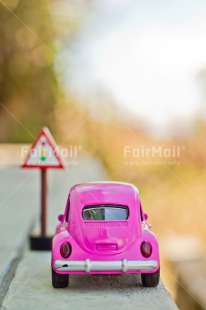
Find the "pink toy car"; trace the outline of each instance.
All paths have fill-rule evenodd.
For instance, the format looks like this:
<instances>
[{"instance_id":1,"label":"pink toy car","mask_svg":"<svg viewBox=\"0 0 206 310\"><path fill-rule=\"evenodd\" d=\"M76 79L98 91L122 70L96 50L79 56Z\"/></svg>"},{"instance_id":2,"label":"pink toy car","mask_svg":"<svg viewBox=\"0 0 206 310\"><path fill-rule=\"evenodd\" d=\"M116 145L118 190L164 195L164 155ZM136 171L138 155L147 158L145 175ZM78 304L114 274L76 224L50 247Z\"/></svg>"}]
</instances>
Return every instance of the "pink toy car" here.
<instances>
[{"instance_id":1,"label":"pink toy car","mask_svg":"<svg viewBox=\"0 0 206 310\"><path fill-rule=\"evenodd\" d=\"M54 288L60 288L67 287L69 283L69 275L76 274L141 274L142 284L147 287L154 287L158 285L160 274L160 264L159 257L158 242L155 236L150 230L150 226L146 223L147 217L143 212L137 188L131 184L127 183L113 182L90 182L92 183L79 184L72 187L69 194L64 214L58 216L60 223L57 227L52 246L52 283Z\"/></svg>"}]
</instances>

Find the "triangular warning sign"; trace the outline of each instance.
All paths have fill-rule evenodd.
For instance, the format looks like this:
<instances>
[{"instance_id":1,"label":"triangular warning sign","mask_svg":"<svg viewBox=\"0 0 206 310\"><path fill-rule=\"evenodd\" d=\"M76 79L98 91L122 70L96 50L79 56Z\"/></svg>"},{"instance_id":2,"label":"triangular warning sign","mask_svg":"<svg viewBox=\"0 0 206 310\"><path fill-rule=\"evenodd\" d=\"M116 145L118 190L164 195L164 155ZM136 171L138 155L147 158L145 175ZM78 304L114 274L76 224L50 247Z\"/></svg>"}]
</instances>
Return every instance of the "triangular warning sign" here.
<instances>
[{"instance_id":1,"label":"triangular warning sign","mask_svg":"<svg viewBox=\"0 0 206 310\"><path fill-rule=\"evenodd\" d=\"M48 128L44 127L35 141L27 155L26 159L22 165L23 168L39 168L43 169L48 168L64 168L61 160L57 152L57 146Z\"/></svg>"}]
</instances>

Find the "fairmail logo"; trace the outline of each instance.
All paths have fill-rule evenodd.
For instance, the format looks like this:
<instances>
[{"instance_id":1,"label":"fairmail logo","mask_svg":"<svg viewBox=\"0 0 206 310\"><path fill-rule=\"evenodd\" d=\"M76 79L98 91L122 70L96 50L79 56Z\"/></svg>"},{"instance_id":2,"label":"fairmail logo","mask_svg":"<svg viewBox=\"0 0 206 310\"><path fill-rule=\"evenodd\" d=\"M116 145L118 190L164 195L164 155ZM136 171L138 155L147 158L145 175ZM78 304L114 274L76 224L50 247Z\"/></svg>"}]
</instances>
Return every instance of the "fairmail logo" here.
<instances>
[{"instance_id":1,"label":"fairmail logo","mask_svg":"<svg viewBox=\"0 0 206 310\"><path fill-rule=\"evenodd\" d=\"M136 159L139 158L157 158L157 157L162 159L175 158L180 158L182 154L182 153L185 149L185 146L183 146L177 145L179 146L173 145L172 147L156 146L152 146L148 147L144 146L138 147L133 147L128 145L124 147L124 158L126 158L131 157Z\"/></svg>"}]
</instances>

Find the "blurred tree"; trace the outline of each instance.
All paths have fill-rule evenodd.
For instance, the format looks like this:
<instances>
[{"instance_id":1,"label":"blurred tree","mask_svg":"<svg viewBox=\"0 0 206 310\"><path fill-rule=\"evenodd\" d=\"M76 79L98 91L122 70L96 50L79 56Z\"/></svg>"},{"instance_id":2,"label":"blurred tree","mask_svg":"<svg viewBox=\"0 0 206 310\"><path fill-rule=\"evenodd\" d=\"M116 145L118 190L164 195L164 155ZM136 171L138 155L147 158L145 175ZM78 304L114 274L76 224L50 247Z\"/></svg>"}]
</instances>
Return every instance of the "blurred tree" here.
<instances>
[{"instance_id":1,"label":"blurred tree","mask_svg":"<svg viewBox=\"0 0 206 310\"><path fill-rule=\"evenodd\" d=\"M47 8L45 0L29 0L5 0L0 2L0 142L12 142L31 141L31 135L35 136L42 126L45 125L52 127L53 121L53 112L58 94L58 86L54 68L54 57L55 59L54 44L55 34L49 12Z\"/></svg>"}]
</instances>

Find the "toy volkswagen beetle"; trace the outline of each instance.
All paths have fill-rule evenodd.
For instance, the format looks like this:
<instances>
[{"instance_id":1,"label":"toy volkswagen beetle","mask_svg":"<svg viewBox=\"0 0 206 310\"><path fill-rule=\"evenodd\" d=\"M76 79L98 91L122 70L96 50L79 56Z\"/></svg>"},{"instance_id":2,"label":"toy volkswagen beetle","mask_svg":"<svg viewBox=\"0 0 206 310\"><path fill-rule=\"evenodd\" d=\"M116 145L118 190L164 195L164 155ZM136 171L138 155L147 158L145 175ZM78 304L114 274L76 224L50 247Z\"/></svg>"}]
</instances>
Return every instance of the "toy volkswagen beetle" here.
<instances>
[{"instance_id":1,"label":"toy volkswagen beetle","mask_svg":"<svg viewBox=\"0 0 206 310\"><path fill-rule=\"evenodd\" d=\"M69 281L69 275L76 274L141 274L142 284L147 287L154 287L158 285L160 274L160 264L159 257L158 242L154 234L150 231L150 227L146 222L147 216L143 212L137 188L133 185L128 183L112 182L90 182L92 183L79 184L72 187L69 194L64 214L58 216L60 223L57 227L52 246L52 281L53 287L58 288L68 287Z\"/></svg>"}]
</instances>

